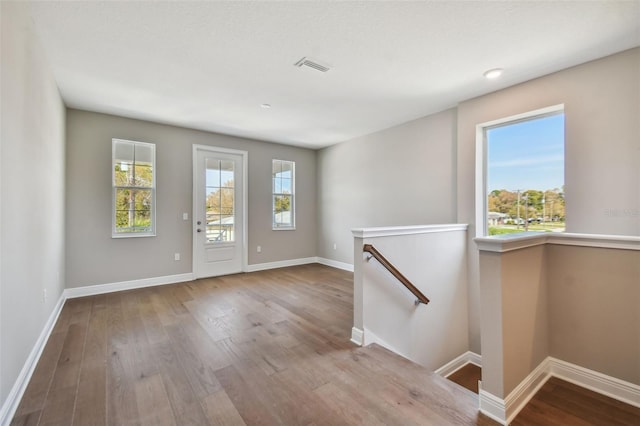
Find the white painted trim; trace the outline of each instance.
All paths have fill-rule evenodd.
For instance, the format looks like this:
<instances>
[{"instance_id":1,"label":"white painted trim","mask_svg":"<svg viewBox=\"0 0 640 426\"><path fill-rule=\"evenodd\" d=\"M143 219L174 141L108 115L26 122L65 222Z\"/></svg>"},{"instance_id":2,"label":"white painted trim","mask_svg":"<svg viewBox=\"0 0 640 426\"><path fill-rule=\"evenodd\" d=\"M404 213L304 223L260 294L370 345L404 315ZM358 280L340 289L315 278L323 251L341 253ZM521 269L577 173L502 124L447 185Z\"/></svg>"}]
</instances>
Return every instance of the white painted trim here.
<instances>
[{"instance_id":1,"label":"white painted trim","mask_svg":"<svg viewBox=\"0 0 640 426\"><path fill-rule=\"evenodd\" d=\"M557 233L550 236L547 241L549 244L562 245L568 245L588 247L633 250L640 250L640 236L629 236L615 235L593 234L565 233Z\"/></svg>"},{"instance_id":2,"label":"white painted trim","mask_svg":"<svg viewBox=\"0 0 640 426\"><path fill-rule=\"evenodd\" d=\"M551 357L547 357L503 400L481 389L479 393L480 411L502 424L509 424L518 414L545 383L552 376L566 381L630 405L640 408L640 385L632 383L613 377L564 361Z\"/></svg>"},{"instance_id":3,"label":"white painted trim","mask_svg":"<svg viewBox=\"0 0 640 426\"><path fill-rule=\"evenodd\" d=\"M546 358L522 381L507 396L504 401L505 411L505 416L508 424L513 420L550 377L549 372L549 358Z\"/></svg>"},{"instance_id":4,"label":"white painted trim","mask_svg":"<svg viewBox=\"0 0 640 426\"><path fill-rule=\"evenodd\" d=\"M546 244L577 246L595 248L601 248L631 250L640 250L640 237L632 236L592 234L564 233L521 233L519 234L507 234L489 237L479 237L474 239L480 251L495 252L502 253L534 246Z\"/></svg>"},{"instance_id":5,"label":"white painted trim","mask_svg":"<svg viewBox=\"0 0 640 426\"><path fill-rule=\"evenodd\" d=\"M482 360L481 356L471 351L467 351L434 371L437 374L444 377L447 377L462 368L468 364L473 364L479 367L483 366L482 365Z\"/></svg>"},{"instance_id":6,"label":"white painted trim","mask_svg":"<svg viewBox=\"0 0 640 426\"><path fill-rule=\"evenodd\" d=\"M635 384L606 375L583 367L550 357L549 360L549 368L550 374L561 379L628 404L640 408L640 385Z\"/></svg>"},{"instance_id":7,"label":"white painted trim","mask_svg":"<svg viewBox=\"0 0 640 426\"><path fill-rule=\"evenodd\" d=\"M356 327L352 327L351 339L349 340L355 344L361 347L364 343L364 331Z\"/></svg>"},{"instance_id":8,"label":"white painted trim","mask_svg":"<svg viewBox=\"0 0 640 426\"><path fill-rule=\"evenodd\" d=\"M502 425L506 425L505 408L504 400L501 399L488 392L481 389L481 382L479 382L479 411Z\"/></svg>"},{"instance_id":9,"label":"white painted trim","mask_svg":"<svg viewBox=\"0 0 640 426\"><path fill-rule=\"evenodd\" d=\"M363 336L363 345L366 346L373 344L377 344L385 348L399 356L403 357L416 363L418 363L417 361L412 359L406 354L400 351L390 344L378 336L370 330L364 327Z\"/></svg>"},{"instance_id":10,"label":"white painted trim","mask_svg":"<svg viewBox=\"0 0 640 426\"><path fill-rule=\"evenodd\" d=\"M564 111L564 103L526 112L481 123L476 125L475 179L475 203L476 237L485 237L488 233L486 215L487 191L486 184L487 180L486 155L487 151L486 130L491 128L539 118L559 113Z\"/></svg>"},{"instance_id":11,"label":"white painted trim","mask_svg":"<svg viewBox=\"0 0 640 426\"><path fill-rule=\"evenodd\" d=\"M65 289L64 294L66 298L75 298L141 288L184 282L195 280L194 273L187 273L165 276L111 283L79 287ZM248 265L245 272L254 272L264 270L315 263L323 264L332 267L348 270L346 267L351 266L351 271L353 270L352 266L347 264L341 264L340 262L332 261L325 263L324 260L329 260L315 257L310 257L265 263ZM340 266L346 265L345 268Z\"/></svg>"},{"instance_id":12,"label":"white painted trim","mask_svg":"<svg viewBox=\"0 0 640 426\"><path fill-rule=\"evenodd\" d=\"M469 226L466 224L439 224L435 225L425 225L407 226L385 227L359 228L352 229L351 231L354 237L359 238L370 238L392 236L418 234L443 232L466 231Z\"/></svg>"},{"instance_id":13,"label":"white painted trim","mask_svg":"<svg viewBox=\"0 0 640 426\"><path fill-rule=\"evenodd\" d=\"M339 269L346 270L344 271L354 272L354 265L347 263L341 262L334 260L326 258L320 257L317 258L317 263L324 264L322 265L333 267Z\"/></svg>"},{"instance_id":14,"label":"white painted trim","mask_svg":"<svg viewBox=\"0 0 640 426\"><path fill-rule=\"evenodd\" d=\"M16 380L0 410L0 425L9 425L17 409L42 353L50 335L55 325L66 300L65 296L63 292L50 315L33 347L26 360Z\"/></svg>"},{"instance_id":15,"label":"white painted trim","mask_svg":"<svg viewBox=\"0 0 640 426\"><path fill-rule=\"evenodd\" d=\"M517 234L506 234L489 237L478 237L474 239L480 251L497 252L501 253L546 244L548 238L546 233L519 233Z\"/></svg>"},{"instance_id":16,"label":"white painted trim","mask_svg":"<svg viewBox=\"0 0 640 426\"><path fill-rule=\"evenodd\" d=\"M134 280L112 283L87 286L82 287L68 288L64 290L64 295L66 299L109 293L140 288L156 286L195 280L192 272L187 273L172 275Z\"/></svg>"},{"instance_id":17,"label":"white painted trim","mask_svg":"<svg viewBox=\"0 0 640 426\"><path fill-rule=\"evenodd\" d=\"M310 257L306 258L302 258L287 260L264 263L247 265L246 272L253 272L272 269L308 264L313 263L318 263L317 258L315 257Z\"/></svg>"}]
</instances>

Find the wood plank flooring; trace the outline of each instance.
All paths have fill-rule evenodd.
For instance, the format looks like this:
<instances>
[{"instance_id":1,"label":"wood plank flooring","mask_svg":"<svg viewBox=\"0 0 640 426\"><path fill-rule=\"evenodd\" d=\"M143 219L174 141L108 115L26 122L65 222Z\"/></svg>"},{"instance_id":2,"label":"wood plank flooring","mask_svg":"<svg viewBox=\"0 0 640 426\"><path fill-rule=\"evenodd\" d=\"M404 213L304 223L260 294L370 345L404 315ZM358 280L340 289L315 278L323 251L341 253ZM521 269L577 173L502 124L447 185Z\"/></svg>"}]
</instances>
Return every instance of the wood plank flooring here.
<instances>
[{"instance_id":1,"label":"wood plank flooring","mask_svg":"<svg viewBox=\"0 0 640 426\"><path fill-rule=\"evenodd\" d=\"M481 378L481 367L468 363L468 364L451 374L446 378L456 383L477 394L479 393L478 386L478 382Z\"/></svg>"},{"instance_id":2,"label":"wood plank flooring","mask_svg":"<svg viewBox=\"0 0 640 426\"><path fill-rule=\"evenodd\" d=\"M494 425L498 424L478 413L477 395L378 346L359 348L349 342L353 312L353 274L320 265L307 265L68 300L49 339L11 425L381 425ZM521 425L640 424L640 410L552 378L512 424Z\"/></svg>"},{"instance_id":3,"label":"wood plank flooring","mask_svg":"<svg viewBox=\"0 0 640 426\"><path fill-rule=\"evenodd\" d=\"M554 377L551 377L512 422L511 426L548 425L623 425L636 426L640 425L640 409L575 385ZM472 364L468 364L462 368L448 376L448 379L477 393L477 384L481 377L481 368Z\"/></svg>"},{"instance_id":4,"label":"wood plank flooring","mask_svg":"<svg viewBox=\"0 0 640 426\"><path fill-rule=\"evenodd\" d=\"M349 342L353 311L353 279L350 273L319 265L296 267L208 279L191 282L68 300L64 307L12 423L16 425L307 425L376 424L399 425L494 425L492 421L477 413L477 398L470 392L380 347L359 348Z\"/></svg>"}]
</instances>

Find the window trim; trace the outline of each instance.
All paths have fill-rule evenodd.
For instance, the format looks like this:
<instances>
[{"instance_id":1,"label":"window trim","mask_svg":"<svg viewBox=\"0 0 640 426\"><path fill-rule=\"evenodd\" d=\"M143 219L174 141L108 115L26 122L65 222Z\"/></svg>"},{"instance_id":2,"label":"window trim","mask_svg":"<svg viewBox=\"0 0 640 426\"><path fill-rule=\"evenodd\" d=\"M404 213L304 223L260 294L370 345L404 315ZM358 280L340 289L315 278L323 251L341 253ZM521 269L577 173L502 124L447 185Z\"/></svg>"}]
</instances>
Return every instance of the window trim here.
<instances>
[{"instance_id":1,"label":"window trim","mask_svg":"<svg viewBox=\"0 0 640 426\"><path fill-rule=\"evenodd\" d=\"M295 215L296 209L295 205L296 199L295 191L296 183L296 165L294 160L284 160L273 157L271 165L271 178L272 188L271 195L272 207L271 211L272 215L272 231L279 231L296 230L296 222ZM275 191L275 187L273 181L273 166L275 161L291 163L292 169L292 184L291 188L292 190L291 194L277 193ZM291 225L276 226L275 217L275 197L278 195L291 195Z\"/></svg>"},{"instance_id":2,"label":"window trim","mask_svg":"<svg viewBox=\"0 0 640 426\"><path fill-rule=\"evenodd\" d=\"M156 144L147 142L136 141L118 138L112 138L111 175L112 192L111 201L111 213L112 217L111 236L114 239L125 238L156 237ZM115 176L115 151L117 142L131 143L135 145L143 145L151 147L152 151L152 171L153 169L152 185L150 188L144 187L117 186ZM150 210L151 220L151 231L147 232L116 232L116 191L121 188L138 188L151 190L151 206Z\"/></svg>"},{"instance_id":3,"label":"window trim","mask_svg":"<svg viewBox=\"0 0 640 426\"><path fill-rule=\"evenodd\" d=\"M550 116L565 112L565 105L563 103L486 122L476 125L476 147L475 170L475 237L489 237L488 231L487 208L487 155L488 151L486 134L489 129L506 125Z\"/></svg>"}]
</instances>

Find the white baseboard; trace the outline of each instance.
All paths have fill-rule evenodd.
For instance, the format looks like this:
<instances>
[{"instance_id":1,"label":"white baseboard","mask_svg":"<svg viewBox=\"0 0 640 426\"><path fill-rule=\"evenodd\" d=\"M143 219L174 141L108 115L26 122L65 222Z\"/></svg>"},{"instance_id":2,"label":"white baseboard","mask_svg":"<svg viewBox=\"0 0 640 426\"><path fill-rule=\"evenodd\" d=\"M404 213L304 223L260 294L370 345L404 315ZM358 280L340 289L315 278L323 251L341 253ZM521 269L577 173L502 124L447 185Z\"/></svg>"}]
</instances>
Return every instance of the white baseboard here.
<instances>
[{"instance_id":1,"label":"white baseboard","mask_svg":"<svg viewBox=\"0 0 640 426\"><path fill-rule=\"evenodd\" d=\"M544 384L550 378L549 369L550 357L547 357L522 381L507 396L504 401L505 407L506 424L509 424Z\"/></svg>"},{"instance_id":2,"label":"white baseboard","mask_svg":"<svg viewBox=\"0 0 640 426\"><path fill-rule=\"evenodd\" d=\"M316 259L317 263L351 272L355 271L354 270L354 265L347 263L341 262L334 260L321 257L317 257Z\"/></svg>"},{"instance_id":3,"label":"white baseboard","mask_svg":"<svg viewBox=\"0 0 640 426\"><path fill-rule=\"evenodd\" d=\"M364 331L355 327L352 327L351 339L351 343L352 342L359 346L362 346L364 342Z\"/></svg>"},{"instance_id":4,"label":"white baseboard","mask_svg":"<svg viewBox=\"0 0 640 426\"><path fill-rule=\"evenodd\" d=\"M190 281L195 280L192 272L187 273L165 276L126 281L120 282L65 289L64 294L65 298L73 298L89 296L134 289Z\"/></svg>"},{"instance_id":5,"label":"white baseboard","mask_svg":"<svg viewBox=\"0 0 640 426\"><path fill-rule=\"evenodd\" d=\"M254 272L272 269L301 265L313 263L317 263L317 257L309 257L307 258L302 258L271 262L247 265L246 272Z\"/></svg>"},{"instance_id":6,"label":"white baseboard","mask_svg":"<svg viewBox=\"0 0 640 426\"><path fill-rule=\"evenodd\" d=\"M486 391L481 388L483 382L479 382L479 408L480 412L501 424L506 425L506 416L505 401Z\"/></svg>"},{"instance_id":7,"label":"white baseboard","mask_svg":"<svg viewBox=\"0 0 640 426\"><path fill-rule=\"evenodd\" d=\"M585 388L628 404L640 408L640 385L635 384L612 377L583 367L550 357L549 360L549 369L551 375Z\"/></svg>"},{"instance_id":8,"label":"white baseboard","mask_svg":"<svg viewBox=\"0 0 640 426\"><path fill-rule=\"evenodd\" d=\"M466 365L470 363L480 367L482 366L482 360L481 356L471 351L467 351L446 364L442 366L434 371L435 373L444 377L447 377Z\"/></svg>"},{"instance_id":9,"label":"white baseboard","mask_svg":"<svg viewBox=\"0 0 640 426\"><path fill-rule=\"evenodd\" d=\"M34 346L28 356L16 380L0 410L0 425L9 425L16 411L41 355L63 307L66 299L63 292L50 315Z\"/></svg>"},{"instance_id":10,"label":"white baseboard","mask_svg":"<svg viewBox=\"0 0 640 426\"><path fill-rule=\"evenodd\" d=\"M503 400L481 389L479 393L480 411L502 424L509 424L551 376L556 377L630 405L640 408L640 385L621 380L586 368L551 357L547 357Z\"/></svg>"}]
</instances>

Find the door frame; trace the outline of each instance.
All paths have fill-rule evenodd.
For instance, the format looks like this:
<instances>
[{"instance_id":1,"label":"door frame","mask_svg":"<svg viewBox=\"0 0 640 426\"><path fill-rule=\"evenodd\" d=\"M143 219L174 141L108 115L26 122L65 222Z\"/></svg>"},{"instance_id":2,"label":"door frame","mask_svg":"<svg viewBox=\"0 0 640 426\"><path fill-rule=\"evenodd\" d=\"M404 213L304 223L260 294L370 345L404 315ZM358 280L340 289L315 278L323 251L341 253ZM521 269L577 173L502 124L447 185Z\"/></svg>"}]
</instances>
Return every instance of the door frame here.
<instances>
[{"instance_id":1,"label":"door frame","mask_svg":"<svg viewBox=\"0 0 640 426\"><path fill-rule=\"evenodd\" d=\"M197 224L197 215L198 207L197 202L198 190L197 186L198 178L198 151L205 151L213 154L218 153L238 155L242 157L242 178L243 182L242 189L242 199L243 203L242 214L242 218L243 234L241 243L242 247L241 272L247 272L248 264L248 151L239 150L198 144L192 144L192 227L191 231L192 239L192 272L195 277L198 269L196 252L198 243L195 235Z\"/></svg>"}]
</instances>

